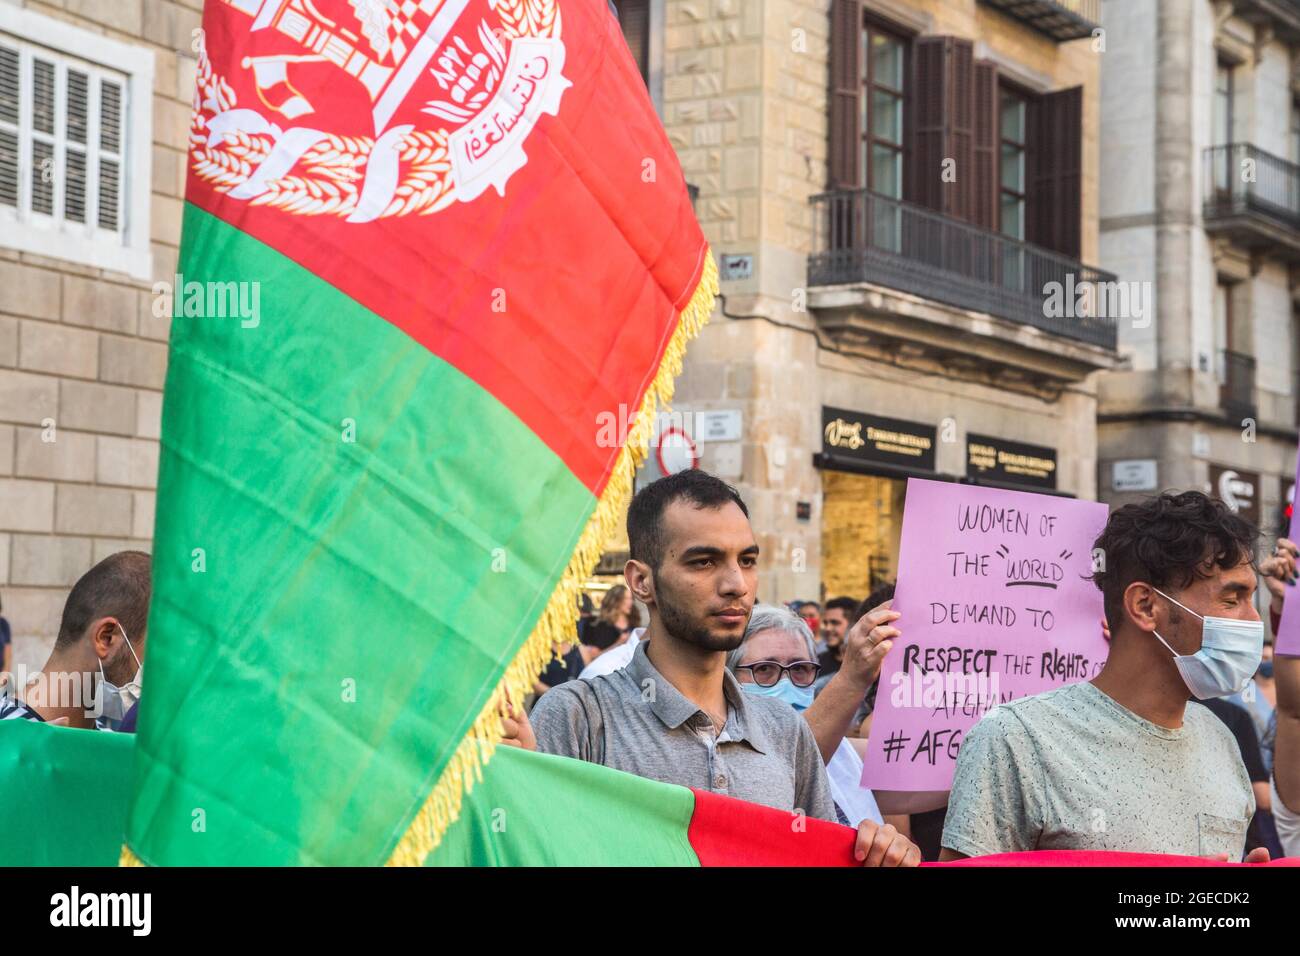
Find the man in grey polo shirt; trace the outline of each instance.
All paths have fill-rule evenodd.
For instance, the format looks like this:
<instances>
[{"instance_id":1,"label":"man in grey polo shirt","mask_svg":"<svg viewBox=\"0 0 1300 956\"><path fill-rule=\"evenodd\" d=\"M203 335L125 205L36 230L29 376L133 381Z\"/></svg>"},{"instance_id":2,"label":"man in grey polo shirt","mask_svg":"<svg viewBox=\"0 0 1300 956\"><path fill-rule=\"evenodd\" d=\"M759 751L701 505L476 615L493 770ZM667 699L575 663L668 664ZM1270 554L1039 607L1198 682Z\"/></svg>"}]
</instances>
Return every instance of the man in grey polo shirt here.
<instances>
[{"instance_id":1,"label":"man in grey polo shirt","mask_svg":"<svg viewBox=\"0 0 1300 956\"><path fill-rule=\"evenodd\" d=\"M652 779L719 793L831 821L836 819L826 774L815 738L805 720L783 701L744 694L726 668L726 654L742 642L756 593L758 551L745 506L734 488L695 468L657 481L638 492L627 515L631 556L624 575L635 596L649 609L649 624L627 667L588 681L571 681L552 689L537 703L531 718L538 750L594 762ZM865 865L916 865L920 851L891 826L862 821L854 853ZM527 744L529 725L521 719L517 741Z\"/></svg>"}]
</instances>

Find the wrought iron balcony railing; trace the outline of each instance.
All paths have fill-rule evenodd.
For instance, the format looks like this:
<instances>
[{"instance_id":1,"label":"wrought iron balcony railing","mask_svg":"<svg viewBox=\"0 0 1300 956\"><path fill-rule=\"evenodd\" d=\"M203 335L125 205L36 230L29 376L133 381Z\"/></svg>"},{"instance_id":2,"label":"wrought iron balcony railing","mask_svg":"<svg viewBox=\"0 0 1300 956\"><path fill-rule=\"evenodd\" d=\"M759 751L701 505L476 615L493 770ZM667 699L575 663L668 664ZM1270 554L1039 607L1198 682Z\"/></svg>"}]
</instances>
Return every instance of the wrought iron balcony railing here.
<instances>
[{"instance_id":1,"label":"wrought iron balcony railing","mask_svg":"<svg viewBox=\"0 0 1300 956\"><path fill-rule=\"evenodd\" d=\"M1239 423L1243 418L1256 418L1255 385L1256 360L1254 356L1225 349L1222 353L1224 379L1220 391L1220 404L1227 418L1234 423Z\"/></svg>"},{"instance_id":2,"label":"wrought iron balcony railing","mask_svg":"<svg viewBox=\"0 0 1300 956\"><path fill-rule=\"evenodd\" d=\"M1203 214L1208 226L1225 219L1254 214L1292 230L1300 231L1300 166L1248 143L1234 143L1207 148L1204 155L1206 192L1204 199Z\"/></svg>"},{"instance_id":3,"label":"wrought iron balcony railing","mask_svg":"<svg viewBox=\"0 0 1300 956\"><path fill-rule=\"evenodd\" d=\"M986 5L994 7L1058 42L1064 42L1090 36L1101 23L1101 0L982 0Z\"/></svg>"},{"instance_id":4,"label":"wrought iron balcony railing","mask_svg":"<svg viewBox=\"0 0 1300 956\"><path fill-rule=\"evenodd\" d=\"M812 197L816 223L815 247L808 264L810 286L871 282L962 308L983 311L1054 334L1114 350L1117 337L1117 319L1123 310L1114 308L1115 276L1053 252L915 205L864 190L840 190Z\"/></svg>"}]
</instances>

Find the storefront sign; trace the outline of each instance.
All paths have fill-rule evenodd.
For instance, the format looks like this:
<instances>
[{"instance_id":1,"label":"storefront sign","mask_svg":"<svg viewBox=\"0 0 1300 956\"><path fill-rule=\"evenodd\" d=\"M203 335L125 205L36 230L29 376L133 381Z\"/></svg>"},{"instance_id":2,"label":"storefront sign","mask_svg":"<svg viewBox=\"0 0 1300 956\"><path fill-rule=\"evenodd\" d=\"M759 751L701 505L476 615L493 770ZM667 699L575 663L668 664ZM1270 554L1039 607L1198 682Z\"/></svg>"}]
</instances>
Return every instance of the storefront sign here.
<instances>
[{"instance_id":1,"label":"storefront sign","mask_svg":"<svg viewBox=\"0 0 1300 956\"><path fill-rule=\"evenodd\" d=\"M970 433L967 437L967 476L988 481L1038 488L1056 489L1057 454L1055 449Z\"/></svg>"},{"instance_id":2,"label":"storefront sign","mask_svg":"<svg viewBox=\"0 0 1300 956\"><path fill-rule=\"evenodd\" d=\"M871 463L883 463L927 471L935 470L936 427L914 422L864 414L831 407L823 407L823 452L831 456Z\"/></svg>"}]
</instances>

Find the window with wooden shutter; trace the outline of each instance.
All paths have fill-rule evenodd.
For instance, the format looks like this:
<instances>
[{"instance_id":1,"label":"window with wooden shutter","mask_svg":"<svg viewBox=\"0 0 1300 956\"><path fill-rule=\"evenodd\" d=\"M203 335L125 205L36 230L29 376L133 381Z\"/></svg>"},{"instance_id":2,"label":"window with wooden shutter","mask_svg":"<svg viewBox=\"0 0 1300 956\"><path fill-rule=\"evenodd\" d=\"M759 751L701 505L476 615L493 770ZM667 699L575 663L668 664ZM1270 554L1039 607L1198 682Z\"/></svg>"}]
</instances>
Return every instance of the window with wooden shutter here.
<instances>
[{"instance_id":1,"label":"window with wooden shutter","mask_svg":"<svg viewBox=\"0 0 1300 956\"><path fill-rule=\"evenodd\" d=\"M919 37L914 44L914 80L911 98L913 110L913 157L907 174L905 196L911 201L948 215L967 220L972 218L975 159L975 66L972 41L950 36Z\"/></svg>"},{"instance_id":2,"label":"window with wooden shutter","mask_svg":"<svg viewBox=\"0 0 1300 956\"><path fill-rule=\"evenodd\" d=\"M43 225L71 235L93 238L106 233L119 240L123 230L122 199L124 76L0 34L0 211L7 207L14 219Z\"/></svg>"},{"instance_id":3,"label":"window with wooden shutter","mask_svg":"<svg viewBox=\"0 0 1300 956\"><path fill-rule=\"evenodd\" d=\"M1077 259L1081 252L1082 211L1081 200L1082 172L1082 87L1074 87L1042 96L1036 105L1037 121L1032 123L1029 147L1030 167L1033 171L1027 211L1027 235L1029 241Z\"/></svg>"},{"instance_id":4,"label":"window with wooden shutter","mask_svg":"<svg viewBox=\"0 0 1300 956\"><path fill-rule=\"evenodd\" d=\"M863 70L861 53L863 44L863 15L860 0L833 0L830 33L830 96L828 173L830 189L855 189L864 185L863 172L860 164L862 131L861 120L863 89Z\"/></svg>"},{"instance_id":5,"label":"window with wooden shutter","mask_svg":"<svg viewBox=\"0 0 1300 956\"><path fill-rule=\"evenodd\" d=\"M644 82L648 85L649 65L650 0L618 0L616 6L619 22L625 39Z\"/></svg>"}]
</instances>

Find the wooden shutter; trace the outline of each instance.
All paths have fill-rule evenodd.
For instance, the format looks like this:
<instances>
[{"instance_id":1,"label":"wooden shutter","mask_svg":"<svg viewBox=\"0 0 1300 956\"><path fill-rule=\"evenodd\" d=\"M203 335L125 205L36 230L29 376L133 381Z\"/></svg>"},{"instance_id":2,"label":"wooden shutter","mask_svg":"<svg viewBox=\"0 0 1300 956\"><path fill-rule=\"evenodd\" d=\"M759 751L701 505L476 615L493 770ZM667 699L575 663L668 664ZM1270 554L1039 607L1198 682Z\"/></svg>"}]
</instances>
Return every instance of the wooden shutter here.
<instances>
[{"instance_id":1,"label":"wooden shutter","mask_svg":"<svg viewBox=\"0 0 1300 956\"><path fill-rule=\"evenodd\" d=\"M644 82L648 83L649 23L649 0L618 0L616 7L620 26L631 53Z\"/></svg>"},{"instance_id":2,"label":"wooden shutter","mask_svg":"<svg viewBox=\"0 0 1300 956\"><path fill-rule=\"evenodd\" d=\"M1082 87L1074 87L1044 96L1037 105L1037 116L1032 128L1035 134L1029 143L1031 167L1034 171L1032 187L1028 199L1029 241L1074 258L1079 258L1081 245L1082 115Z\"/></svg>"},{"instance_id":3,"label":"wooden shutter","mask_svg":"<svg viewBox=\"0 0 1300 956\"><path fill-rule=\"evenodd\" d=\"M863 83L861 56L863 26L861 0L833 0L830 42L830 95L828 176L830 189L855 189L865 185L861 161L861 126Z\"/></svg>"},{"instance_id":4,"label":"wooden shutter","mask_svg":"<svg viewBox=\"0 0 1300 956\"><path fill-rule=\"evenodd\" d=\"M914 79L912 85L913 140L912 161L905 173L905 196L911 201L951 216L970 219L973 195L975 112L973 43L968 40L947 36L917 38L914 48ZM955 160L955 182L943 182L945 160Z\"/></svg>"},{"instance_id":5,"label":"wooden shutter","mask_svg":"<svg viewBox=\"0 0 1300 956\"><path fill-rule=\"evenodd\" d=\"M973 146L974 164L971 180L970 222L987 230L997 230L999 213L1000 158L1000 110L997 67L994 62L985 60L976 63L974 69L974 142Z\"/></svg>"}]
</instances>

